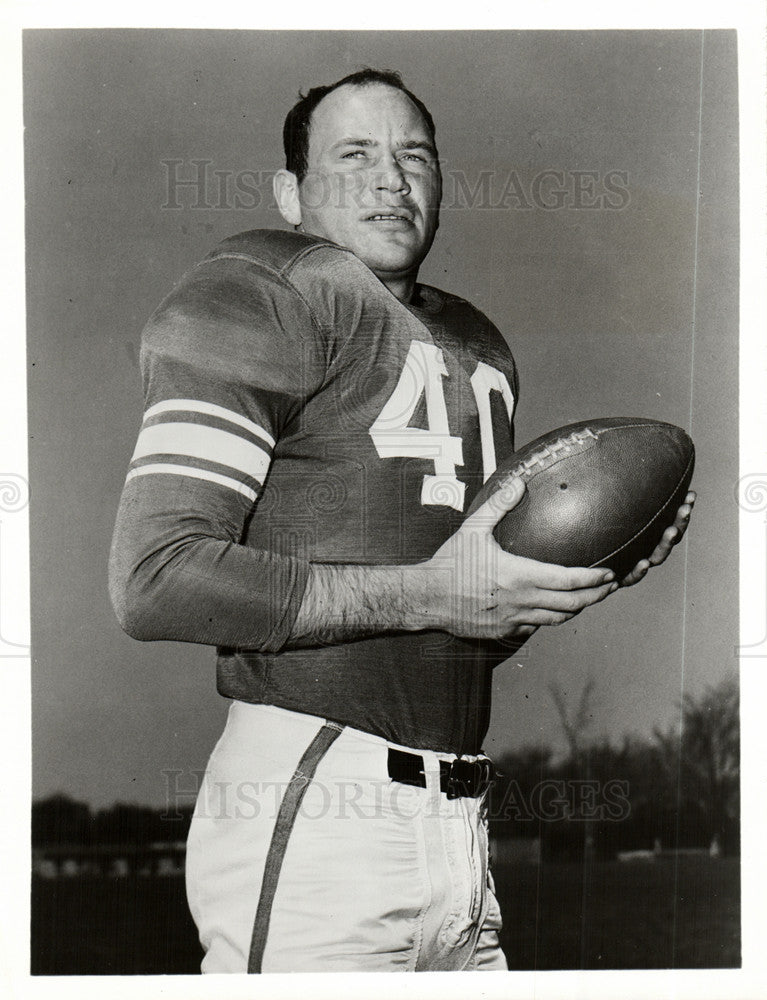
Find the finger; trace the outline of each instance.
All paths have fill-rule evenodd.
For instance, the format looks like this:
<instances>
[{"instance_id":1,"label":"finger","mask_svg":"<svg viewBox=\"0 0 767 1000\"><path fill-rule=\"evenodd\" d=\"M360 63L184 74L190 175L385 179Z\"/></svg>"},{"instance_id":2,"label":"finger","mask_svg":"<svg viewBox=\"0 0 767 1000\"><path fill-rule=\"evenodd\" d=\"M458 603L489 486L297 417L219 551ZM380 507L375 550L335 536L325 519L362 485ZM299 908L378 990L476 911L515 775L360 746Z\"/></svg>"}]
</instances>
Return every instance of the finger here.
<instances>
[{"instance_id":1,"label":"finger","mask_svg":"<svg viewBox=\"0 0 767 1000\"><path fill-rule=\"evenodd\" d=\"M530 637L538 630L539 626L535 625L523 625L521 626L516 626L507 634L506 639L525 639Z\"/></svg>"},{"instance_id":2,"label":"finger","mask_svg":"<svg viewBox=\"0 0 767 1000\"><path fill-rule=\"evenodd\" d=\"M666 560L673 547L681 541L687 527L689 516L689 511L685 511L686 505L683 505L679 510L674 524L665 530L658 544L649 557L650 566L659 566Z\"/></svg>"},{"instance_id":3,"label":"finger","mask_svg":"<svg viewBox=\"0 0 767 1000\"><path fill-rule=\"evenodd\" d=\"M693 508L696 498L697 500L697 495L695 491L689 491L686 496L684 503Z\"/></svg>"},{"instance_id":4,"label":"finger","mask_svg":"<svg viewBox=\"0 0 767 1000\"><path fill-rule=\"evenodd\" d=\"M553 611L546 609L531 609L525 613L525 619L526 623L534 623L535 627L560 625L565 623L575 616L571 614Z\"/></svg>"},{"instance_id":5,"label":"finger","mask_svg":"<svg viewBox=\"0 0 767 1000\"><path fill-rule=\"evenodd\" d=\"M563 611L550 608L545 603L540 607L532 608L523 613L525 622L541 625L557 625L565 623L590 606L602 601L617 588L617 583L608 587L592 589L586 592L577 602L577 606L570 610Z\"/></svg>"},{"instance_id":6,"label":"finger","mask_svg":"<svg viewBox=\"0 0 767 1000\"><path fill-rule=\"evenodd\" d=\"M677 541L679 541L687 529L692 511L692 505L684 504L679 508L674 522L674 526L678 532L678 536Z\"/></svg>"},{"instance_id":7,"label":"finger","mask_svg":"<svg viewBox=\"0 0 767 1000\"><path fill-rule=\"evenodd\" d=\"M521 501L526 489L524 481L518 475L504 480L496 491L472 514L465 519L464 526L482 527L488 531L492 530L501 519Z\"/></svg>"},{"instance_id":8,"label":"finger","mask_svg":"<svg viewBox=\"0 0 767 1000\"><path fill-rule=\"evenodd\" d=\"M678 511L673 525L681 532L686 529L690 519L692 508L687 505L683 505Z\"/></svg>"},{"instance_id":9,"label":"finger","mask_svg":"<svg viewBox=\"0 0 767 1000\"><path fill-rule=\"evenodd\" d=\"M647 573L651 565L649 560L645 559L640 561L628 575L621 580L621 587L632 586L642 580Z\"/></svg>"},{"instance_id":10,"label":"finger","mask_svg":"<svg viewBox=\"0 0 767 1000\"><path fill-rule=\"evenodd\" d=\"M618 582L613 582L602 586L573 591L561 591L557 590L537 591L534 598L535 604L539 609L575 615L589 606L603 600L618 588Z\"/></svg>"},{"instance_id":11,"label":"finger","mask_svg":"<svg viewBox=\"0 0 767 1000\"><path fill-rule=\"evenodd\" d=\"M674 546L678 543L681 538L683 533L675 525L666 529L660 541L649 557L650 566L657 566L662 564L666 559Z\"/></svg>"},{"instance_id":12,"label":"finger","mask_svg":"<svg viewBox=\"0 0 767 1000\"><path fill-rule=\"evenodd\" d=\"M590 568L582 567L573 568L539 561L506 553L505 558L499 559L498 567L503 585L504 567L508 570L508 581L511 586L518 584L522 572L529 587L541 590L549 590L570 591L596 587L612 582L615 578L613 571L603 567Z\"/></svg>"}]
</instances>

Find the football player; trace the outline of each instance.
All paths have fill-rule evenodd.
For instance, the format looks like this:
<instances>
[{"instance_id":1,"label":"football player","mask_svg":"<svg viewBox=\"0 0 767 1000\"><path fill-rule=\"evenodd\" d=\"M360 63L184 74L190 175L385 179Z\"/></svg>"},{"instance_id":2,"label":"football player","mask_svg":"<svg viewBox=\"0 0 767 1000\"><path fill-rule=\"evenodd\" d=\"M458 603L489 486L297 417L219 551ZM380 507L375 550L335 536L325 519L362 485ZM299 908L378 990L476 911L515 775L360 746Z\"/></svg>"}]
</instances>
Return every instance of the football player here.
<instances>
[{"instance_id":1,"label":"football player","mask_svg":"<svg viewBox=\"0 0 767 1000\"><path fill-rule=\"evenodd\" d=\"M461 298L416 282L437 230L441 179L432 115L395 74L367 70L311 91L290 111L284 127L286 167L275 175L276 202L291 231L253 231L226 240L186 274L152 316L144 333L141 358L147 406L120 505L111 558L111 593L119 621L135 638L191 641L218 646L217 687L231 702L226 728L212 755L191 825L187 855L188 898L205 951L204 972L506 969L498 941L500 919L488 863L485 799L493 768L481 749L489 718L492 669L538 627L566 621L620 586L608 570L552 566L503 553L491 537L494 523L520 500L524 487L514 483L502 507L463 514L486 477L510 454L518 375L505 340L485 316ZM667 556L689 517L692 495L656 551L624 583L633 583Z\"/></svg>"}]
</instances>

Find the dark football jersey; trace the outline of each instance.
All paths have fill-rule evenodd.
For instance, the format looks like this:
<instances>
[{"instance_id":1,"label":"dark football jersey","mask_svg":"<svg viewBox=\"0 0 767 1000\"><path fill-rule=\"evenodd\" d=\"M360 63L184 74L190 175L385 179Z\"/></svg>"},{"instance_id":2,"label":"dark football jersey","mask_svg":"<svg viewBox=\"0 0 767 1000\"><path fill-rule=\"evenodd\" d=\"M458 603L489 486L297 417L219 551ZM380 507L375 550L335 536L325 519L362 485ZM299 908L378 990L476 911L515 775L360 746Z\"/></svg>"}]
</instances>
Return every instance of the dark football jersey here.
<instances>
[{"instance_id":1,"label":"dark football jersey","mask_svg":"<svg viewBox=\"0 0 767 1000\"><path fill-rule=\"evenodd\" d=\"M122 498L112 553L112 596L123 626L139 638L172 639L218 645L218 690L228 697L306 712L369 731L402 745L462 753L477 753L488 724L492 667L511 652L500 643L460 639L442 631L384 632L376 637L306 648L290 648L289 637L306 584L309 563L388 565L425 561L458 528L476 491L513 448L511 427L517 387L513 357L497 329L468 302L421 284L405 306L351 252L316 238L280 231L254 231L227 239L179 282L148 323L141 348L146 410Z\"/></svg>"}]
</instances>

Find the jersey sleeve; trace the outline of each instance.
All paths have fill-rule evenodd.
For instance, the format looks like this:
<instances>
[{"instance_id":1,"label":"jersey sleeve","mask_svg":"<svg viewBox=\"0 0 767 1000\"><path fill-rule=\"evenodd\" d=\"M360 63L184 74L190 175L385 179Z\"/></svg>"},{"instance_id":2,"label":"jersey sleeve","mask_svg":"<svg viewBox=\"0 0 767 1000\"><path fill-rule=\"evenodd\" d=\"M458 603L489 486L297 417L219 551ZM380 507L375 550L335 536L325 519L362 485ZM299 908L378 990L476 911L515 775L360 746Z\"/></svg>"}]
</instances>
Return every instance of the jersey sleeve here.
<instances>
[{"instance_id":1,"label":"jersey sleeve","mask_svg":"<svg viewBox=\"0 0 767 1000\"><path fill-rule=\"evenodd\" d=\"M278 273L231 254L204 262L186 276L157 310L144 331L141 356L146 408L121 498L110 556L110 594L120 625L134 638L177 640L274 652L284 646L299 608L308 575L307 561L287 553L243 545L248 518L258 517L258 498L281 438L300 414L305 399L319 387L327 369L320 330L303 298Z\"/></svg>"}]
</instances>

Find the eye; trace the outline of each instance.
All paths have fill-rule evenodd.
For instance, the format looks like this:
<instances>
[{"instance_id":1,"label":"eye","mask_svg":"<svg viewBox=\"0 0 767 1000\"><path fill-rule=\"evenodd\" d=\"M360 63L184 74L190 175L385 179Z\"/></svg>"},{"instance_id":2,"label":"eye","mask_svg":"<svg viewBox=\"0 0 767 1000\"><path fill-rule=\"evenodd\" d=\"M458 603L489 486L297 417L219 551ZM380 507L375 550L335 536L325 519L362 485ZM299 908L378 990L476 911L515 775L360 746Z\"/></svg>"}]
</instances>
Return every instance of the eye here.
<instances>
[{"instance_id":1,"label":"eye","mask_svg":"<svg viewBox=\"0 0 767 1000\"><path fill-rule=\"evenodd\" d=\"M359 149L353 150L346 153L342 154L341 159L355 159L360 157L364 158L366 154L365 154L364 150Z\"/></svg>"},{"instance_id":2,"label":"eye","mask_svg":"<svg viewBox=\"0 0 767 1000\"><path fill-rule=\"evenodd\" d=\"M426 163L426 158L418 154L411 152L402 154L401 159L409 160L420 163Z\"/></svg>"}]
</instances>

